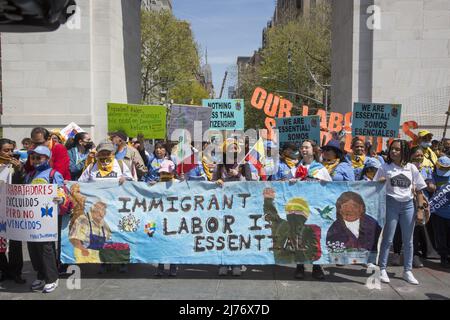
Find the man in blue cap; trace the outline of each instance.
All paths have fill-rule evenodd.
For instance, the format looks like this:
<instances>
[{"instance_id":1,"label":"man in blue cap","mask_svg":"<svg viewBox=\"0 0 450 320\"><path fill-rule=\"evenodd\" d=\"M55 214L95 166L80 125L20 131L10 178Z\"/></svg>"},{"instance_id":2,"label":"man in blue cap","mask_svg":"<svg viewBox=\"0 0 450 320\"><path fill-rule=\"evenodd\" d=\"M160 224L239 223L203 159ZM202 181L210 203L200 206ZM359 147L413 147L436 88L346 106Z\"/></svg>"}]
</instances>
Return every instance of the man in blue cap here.
<instances>
[{"instance_id":1,"label":"man in blue cap","mask_svg":"<svg viewBox=\"0 0 450 320\"><path fill-rule=\"evenodd\" d=\"M59 276L57 262L57 255L55 246L55 242L27 242L30 258L33 268L37 273L37 279L32 283L31 288L34 291L42 291L44 293L49 293L57 289ZM61 174L50 167L51 152L48 147L41 145L29 151L29 155L30 163L33 169L25 176L25 184L57 184L61 189L64 185L64 180ZM53 200L61 205L64 201L64 198L58 197Z\"/></svg>"}]
</instances>

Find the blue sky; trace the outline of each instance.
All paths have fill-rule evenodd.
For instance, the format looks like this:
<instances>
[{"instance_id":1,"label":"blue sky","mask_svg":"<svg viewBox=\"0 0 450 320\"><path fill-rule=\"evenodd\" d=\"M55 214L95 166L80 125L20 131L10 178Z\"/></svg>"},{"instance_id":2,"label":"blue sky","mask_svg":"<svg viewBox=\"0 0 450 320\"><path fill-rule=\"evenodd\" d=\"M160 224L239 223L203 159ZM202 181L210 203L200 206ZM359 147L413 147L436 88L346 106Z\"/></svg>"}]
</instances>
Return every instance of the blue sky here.
<instances>
[{"instance_id":1,"label":"blue sky","mask_svg":"<svg viewBox=\"0 0 450 320\"><path fill-rule=\"evenodd\" d=\"M173 10L174 14L177 18L189 21L191 24L195 39L200 46L203 57L206 47L208 51L208 61L212 68L214 86L217 96L219 95L225 71L235 64L238 56L250 56L261 46L262 36L262 31L272 17L275 6L275 0L173 0ZM225 86L223 97L227 97L227 87L235 82L230 77Z\"/></svg>"}]
</instances>

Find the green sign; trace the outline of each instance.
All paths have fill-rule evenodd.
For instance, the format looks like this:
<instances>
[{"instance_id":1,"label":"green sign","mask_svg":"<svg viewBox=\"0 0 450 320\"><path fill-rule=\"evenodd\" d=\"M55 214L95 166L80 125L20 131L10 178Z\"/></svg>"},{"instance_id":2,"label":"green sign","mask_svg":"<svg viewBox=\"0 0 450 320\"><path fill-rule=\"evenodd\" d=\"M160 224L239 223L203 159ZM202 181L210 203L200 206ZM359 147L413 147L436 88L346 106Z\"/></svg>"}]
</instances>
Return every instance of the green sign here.
<instances>
[{"instance_id":1,"label":"green sign","mask_svg":"<svg viewBox=\"0 0 450 320\"><path fill-rule=\"evenodd\" d=\"M162 106L121 104L113 103L108 103L108 132L119 131L123 131L130 137L136 137L140 134L143 134L146 139L166 139L166 118L167 112L166 107Z\"/></svg>"}]
</instances>

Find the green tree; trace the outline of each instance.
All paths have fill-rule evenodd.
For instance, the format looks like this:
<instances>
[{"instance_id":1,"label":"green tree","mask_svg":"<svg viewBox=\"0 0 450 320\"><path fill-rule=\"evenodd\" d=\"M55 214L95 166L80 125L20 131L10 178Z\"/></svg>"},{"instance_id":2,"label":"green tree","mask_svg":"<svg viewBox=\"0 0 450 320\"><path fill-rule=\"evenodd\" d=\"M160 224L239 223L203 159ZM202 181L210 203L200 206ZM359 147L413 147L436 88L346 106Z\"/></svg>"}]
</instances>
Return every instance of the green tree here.
<instances>
[{"instance_id":1,"label":"green tree","mask_svg":"<svg viewBox=\"0 0 450 320\"><path fill-rule=\"evenodd\" d=\"M200 69L200 58L197 46L193 38L189 23L176 19L170 11L159 11L161 12L143 10L141 16L141 42L142 46L141 50L142 72L142 99L143 103L152 103L159 102L161 98L161 92L168 92L168 100L173 99L175 103L184 103L189 100L209 97L205 89L203 92L199 89ZM189 86L195 90L195 98L189 90L185 90L186 86Z\"/></svg>"},{"instance_id":2,"label":"green tree","mask_svg":"<svg viewBox=\"0 0 450 320\"><path fill-rule=\"evenodd\" d=\"M282 25L275 26L268 31L267 38L267 45L259 53L261 57L262 63L247 67L240 77L240 86L239 90L246 101L250 102L253 91L257 86L261 86L270 92L289 91L289 86L293 92L308 96L323 103L325 91L314 82L312 74L320 84L329 84L331 80L331 5L326 3L311 9L310 14ZM294 103L294 115L300 115L301 105L306 104L313 110L318 107L323 108L322 104L306 98L290 96L286 93L280 93L281 96L290 100ZM249 106L246 113L246 124L248 128L255 127L262 127L265 117L263 113ZM290 48L292 61L289 75L288 53Z\"/></svg>"}]
</instances>

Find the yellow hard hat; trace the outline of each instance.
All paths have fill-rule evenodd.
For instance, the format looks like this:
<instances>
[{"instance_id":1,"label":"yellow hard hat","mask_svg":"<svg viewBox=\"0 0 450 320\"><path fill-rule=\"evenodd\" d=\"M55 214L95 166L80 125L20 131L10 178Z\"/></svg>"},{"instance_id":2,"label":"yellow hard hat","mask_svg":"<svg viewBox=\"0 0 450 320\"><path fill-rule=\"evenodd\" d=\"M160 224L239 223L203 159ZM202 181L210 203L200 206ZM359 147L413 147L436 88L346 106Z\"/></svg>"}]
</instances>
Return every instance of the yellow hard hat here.
<instances>
[{"instance_id":1,"label":"yellow hard hat","mask_svg":"<svg viewBox=\"0 0 450 320\"><path fill-rule=\"evenodd\" d=\"M420 137L424 137L428 135L433 135L430 131L426 130L422 130L418 132L418 136Z\"/></svg>"},{"instance_id":2,"label":"yellow hard hat","mask_svg":"<svg viewBox=\"0 0 450 320\"><path fill-rule=\"evenodd\" d=\"M310 213L310 209L308 203L305 199L301 198L291 198L285 206L285 211L287 212L296 211L303 212L307 218L309 217Z\"/></svg>"}]
</instances>

